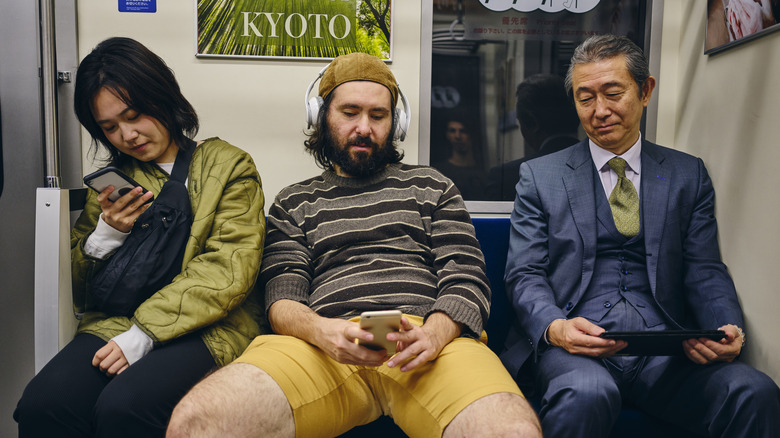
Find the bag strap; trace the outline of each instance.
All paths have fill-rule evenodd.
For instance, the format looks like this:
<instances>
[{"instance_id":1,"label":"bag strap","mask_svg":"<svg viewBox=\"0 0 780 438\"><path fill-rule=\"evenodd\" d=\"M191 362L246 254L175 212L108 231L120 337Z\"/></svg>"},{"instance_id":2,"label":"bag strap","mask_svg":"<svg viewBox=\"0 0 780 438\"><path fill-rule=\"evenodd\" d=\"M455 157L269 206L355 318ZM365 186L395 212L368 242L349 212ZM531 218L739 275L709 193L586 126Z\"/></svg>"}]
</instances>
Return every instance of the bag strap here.
<instances>
[{"instance_id":1,"label":"bag strap","mask_svg":"<svg viewBox=\"0 0 780 438\"><path fill-rule=\"evenodd\" d=\"M196 145L195 141L188 139L188 144L186 149L180 147L177 154L172 171L170 175L171 179L181 182L183 184L186 180L188 176L189 165L195 149Z\"/></svg>"}]
</instances>

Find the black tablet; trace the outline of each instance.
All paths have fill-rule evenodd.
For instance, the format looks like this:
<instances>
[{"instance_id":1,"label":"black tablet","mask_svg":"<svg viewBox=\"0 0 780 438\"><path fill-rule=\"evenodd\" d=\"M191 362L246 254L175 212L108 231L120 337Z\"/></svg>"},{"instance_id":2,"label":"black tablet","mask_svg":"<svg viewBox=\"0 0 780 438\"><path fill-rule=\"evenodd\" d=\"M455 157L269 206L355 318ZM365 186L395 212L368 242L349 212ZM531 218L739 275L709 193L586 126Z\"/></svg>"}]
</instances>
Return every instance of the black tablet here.
<instances>
[{"instance_id":1,"label":"black tablet","mask_svg":"<svg viewBox=\"0 0 780 438\"><path fill-rule=\"evenodd\" d=\"M599 335L603 338L627 341L628 345L622 350L615 355L630 356L675 356L684 354L682 346L682 342L687 339L698 338L709 338L717 341L726 337L725 331L719 330L670 330L666 331L607 331Z\"/></svg>"}]
</instances>

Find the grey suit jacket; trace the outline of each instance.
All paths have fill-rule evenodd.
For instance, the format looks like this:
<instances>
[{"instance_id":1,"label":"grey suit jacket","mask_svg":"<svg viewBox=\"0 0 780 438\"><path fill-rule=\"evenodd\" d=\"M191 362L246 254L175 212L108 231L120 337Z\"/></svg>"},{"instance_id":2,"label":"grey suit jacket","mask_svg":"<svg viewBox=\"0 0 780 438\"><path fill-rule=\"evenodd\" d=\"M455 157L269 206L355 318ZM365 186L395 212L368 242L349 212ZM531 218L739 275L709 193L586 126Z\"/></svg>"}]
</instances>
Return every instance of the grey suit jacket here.
<instances>
[{"instance_id":1,"label":"grey suit jacket","mask_svg":"<svg viewBox=\"0 0 780 438\"><path fill-rule=\"evenodd\" d=\"M520 367L538 347L547 326L555 319L566 318L584 296L592 277L596 254L596 206L594 186L594 166L586 139L571 148L521 164L516 200L511 217L510 243L505 278L508 297L513 306L515 319L507 339L507 351L500 356L515 377ZM743 326L742 313L731 278L721 260L714 209L714 190L702 160L687 154L643 141L641 179L642 226L644 230L647 269L652 295L670 324L682 328L715 329L725 324Z\"/></svg>"}]
</instances>

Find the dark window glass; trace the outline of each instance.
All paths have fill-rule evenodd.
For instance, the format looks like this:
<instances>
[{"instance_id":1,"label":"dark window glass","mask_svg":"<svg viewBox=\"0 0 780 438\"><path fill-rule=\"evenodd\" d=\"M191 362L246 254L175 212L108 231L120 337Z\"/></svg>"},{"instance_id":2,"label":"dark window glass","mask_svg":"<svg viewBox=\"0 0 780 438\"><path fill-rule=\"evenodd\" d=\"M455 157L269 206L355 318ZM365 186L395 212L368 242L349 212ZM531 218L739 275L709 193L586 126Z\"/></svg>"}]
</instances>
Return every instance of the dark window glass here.
<instances>
[{"instance_id":1,"label":"dark window glass","mask_svg":"<svg viewBox=\"0 0 780 438\"><path fill-rule=\"evenodd\" d=\"M512 201L521 161L559 150L585 138L569 95L563 89L563 83L574 48L590 35L610 33L625 35L644 48L648 4L646 0L522 0L512 1L490 0L433 0L429 163L453 180L467 201Z\"/></svg>"}]
</instances>

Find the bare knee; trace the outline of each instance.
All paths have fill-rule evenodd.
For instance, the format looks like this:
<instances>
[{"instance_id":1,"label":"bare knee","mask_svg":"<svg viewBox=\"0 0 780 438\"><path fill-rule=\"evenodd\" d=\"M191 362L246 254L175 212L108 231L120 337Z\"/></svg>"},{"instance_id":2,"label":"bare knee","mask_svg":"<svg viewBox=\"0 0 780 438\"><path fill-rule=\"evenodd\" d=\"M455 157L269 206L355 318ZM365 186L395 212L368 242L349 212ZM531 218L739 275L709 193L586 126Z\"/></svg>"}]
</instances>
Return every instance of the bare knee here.
<instances>
[{"instance_id":1,"label":"bare knee","mask_svg":"<svg viewBox=\"0 0 780 438\"><path fill-rule=\"evenodd\" d=\"M542 437L541 427L535 412L527 401L521 396L510 393L496 393L481 398L470 404L453 419L444 431L443 437L447 438L454 437L519 437L538 438Z\"/></svg>"},{"instance_id":2,"label":"bare knee","mask_svg":"<svg viewBox=\"0 0 780 438\"><path fill-rule=\"evenodd\" d=\"M179 402L173 410L166 433L166 437L173 438L197 436L209 436L204 433L199 435L195 430L207 431L216 427L215 423L219 422L219 407L229 402L226 392L230 389L222 384L225 379L224 373L231 374L230 366L215 372L194 386ZM213 397L218 398L212 402L207 401Z\"/></svg>"},{"instance_id":3,"label":"bare knee","mask_svg":"<svg viewBox=\"0 0 780 438\"><path fill-rule=\"evenodd\" d=\"M261 436L278 437L294 435L294 425L292 419L292 412L282 390L268 374L253 365L240 363L229 365L209 376L192 388L175 407L168 428L166 436L170 438L189 437L221 437L228 436L242 437Z\"/></svg>"},{"instance_id":4,"label":"bare knee","mask_svg":"<svg viewBox=\"0 0 780 438\"><path fill-rule=\"evenodd\" d=\"M199 406L193 403L190 397L185 396L175 407L168 425L166 433L166 437L171 438L177 438L189 436L189 430L193 425L191 420L194 419L199 418L199 414L197 414Z\"/></svg>"}]
</instances>

